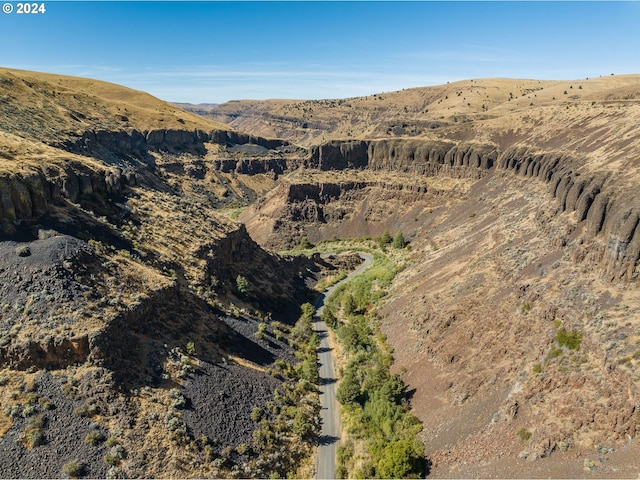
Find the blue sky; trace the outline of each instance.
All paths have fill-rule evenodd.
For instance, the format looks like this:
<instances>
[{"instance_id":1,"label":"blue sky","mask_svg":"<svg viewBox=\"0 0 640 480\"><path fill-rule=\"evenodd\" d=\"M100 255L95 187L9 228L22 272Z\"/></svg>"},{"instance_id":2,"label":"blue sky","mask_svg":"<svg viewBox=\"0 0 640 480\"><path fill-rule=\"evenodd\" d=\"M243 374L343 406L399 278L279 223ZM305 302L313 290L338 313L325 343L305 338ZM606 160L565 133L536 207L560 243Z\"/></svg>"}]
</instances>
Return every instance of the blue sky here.
<instances>
[{"instance_id":1,"label":"blue sky","mask_svg":"<svg viewBox=\"0 0 640 480\"><path fill-rule=\"evenodd\" d=\"M0 66L91 77L143 90L168 101L220 103L231 99L300 98L334 98L356 96L482 77L500 77L550 79L573 79L623 73L640 73L640 2L417 2L125 2L69 2L47 1L45 14L32 15L0 14Z\"/></svg>"}]
</instances>

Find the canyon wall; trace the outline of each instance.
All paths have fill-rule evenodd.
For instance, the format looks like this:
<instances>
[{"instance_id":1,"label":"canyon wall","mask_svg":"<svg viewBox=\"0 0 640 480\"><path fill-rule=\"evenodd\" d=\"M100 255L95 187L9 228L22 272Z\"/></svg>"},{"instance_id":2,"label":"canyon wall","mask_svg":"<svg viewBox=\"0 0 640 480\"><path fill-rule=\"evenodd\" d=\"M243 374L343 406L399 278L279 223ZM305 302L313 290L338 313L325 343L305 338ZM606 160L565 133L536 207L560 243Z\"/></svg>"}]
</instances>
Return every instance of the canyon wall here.
<instances>
[{"instance_id":1,"label":"canyon wall","mask_svg":"<svg viewBox=\"0 0 640 480\"><path fill-rule=\"evenodd\" d=\"M367 168L377 171L393 171L423 175L436 175L442 173L455 178L481 178L483 171L492 168L498 156L496 148L490 145L472 144L459 144L452 142L440 142L424 140L386 139L373 141L353 140L341 142L335 141L311 148L305 164L309 167L324 170L358 169Z\"/></svg>"},{"instance_id":2,"label":"canyon wall","mask_svg":"<svg viewBox=\"0 0 640 480\"><path fill-rule=\"evenodd\" d=\"M576 220L582 223L588 235L603 240L602 262L603 274L610 279L638 280L640 256L640 205L632 192L622 186L611 173L582 172L580 159L566 154L555 152L541 152L525 147L511 147L501 152L493 145L422 140L387 139L374 141L352 140L331 142L311 148L305 163L307 167L324 170L365 169L431 176L444 175L451 178L481 178L491 172L529 177L549 184L550 193L558 202L560 211L575 212ZM335 185L323 184L314 193L309 186L291 185L289 194L291 202L314 198L323 203L329 198L338 198L340 189L362 188L366 185Z\"/></svg>"},{"instance_id":3,"label":"canyon wall","mask_svg":"<svg viewBox=\"0 0 640 480\"><path fill-rule=\"evenodd\" d=\"M71 153L88 156L105 161L106 166L90 166L79 160L69 160L64 167L30 167L21 171L4 173L0 177L0 221L30 220L47 213L51 205L60 204L64 198L75 204L90 196L103 197L112 194L118 194L127 186L135 186L145 179L155 184L148 174L156 169L155 158L150 152L176 154L185 153L201 157L208 152L204 144L210 142L227 147L242 145L258 146L266 152L281 148L290 147L293 151L297 149L284 140L268 139L230 131L216 130L208 131L170 130L134 131L87 131L77 138L54 146ZM261 173L281 174L289 168L296 168L300 162L267 156L247 157L242 156L225 158L224 153L221 158L210 161L213 169L223 172L253 175Z\"/></svg>"},{"instance_id":4,"label":"canyon wall","mask_svg":"<svg viewBox=\"0 0 640 480\"><path fill-rule=\"evenodd\" d=\"M116 161L120 158L133 158L149 161L148 151L160 151L176 153L190 153L203 156L206 152L205 143L213 143L227 146L252 144L271 150L290 145L284 140L265 138L232 131L218 130L213 131L165 129L142 131L130 130L110 131L105 130L93 131L87 131L78 137L54 146L70 152L91 156L107 161Z\"/></svg>"},{"instance_id":5,"label":"canyon wall","mask_svg":"<svg viewBox=\"0 0 640 480\"><path fill-rule=\"evenodd\" d=\"M633 192L622 189L611 173L581 173L578 160L561 154L531 153L527 148L510 148L501 155L497 167L521 176L534 178L549 184L550 192L558 203L561 211L575 212L576 220L582 223L588 235L602 239L605 246L603 254L603 270L605 275L611 279L637 280L640 255L640 206Z\"/></svg>"},{"instance_id":6,"label":"canyon wall","mask_svg":"<svg viewBox=\"0 0 640 480\"><path fill-rule=\"evenodd\" d=\"M63 198L75 203L82 198L94 195L101 196L120 193L125 186L137 185L137 175L132 168L122 168L118 167L101 169L93 169L78 162L70 162L63 170L50 167L43 170L35 168L24 171L12 173L6 173L0 176L0 221L11 221L36 218L48 212L50 206L61 202Z\"/></svg>"},{"instance_id":7,"label":"canyon wall","mask_svg":"<svg viewBox=\"0 0 640 480\"><path fill-rule=\"evenodd\" d=\"M578 159L563 153L535 151L524 147L511 147L502 152L494 145L410 139L388 139L372 141L359 140L333 141L311 148L305 156L285 158L224 158L212 160L214 170L247 174L272 173L278 175L301 165L323 171L353 169L455 178L480 179L491 172L529 177L548 183L561 211L575 212L576 220L583 223L587 233L604 243L602 265L604 274L611 279L637 280L640 255L640 208L632 192L624 191L612 173L583 173ZM63 198L75 203L86 197L121 193L122 188L139 183L138 175L132 167L106 167L99 172L77 162L61 170L39 169L0 176L0 220L9 221L35 218L46 213L50 205L60 203ZM79 141L65 146L69 151L100 156L126 154L143 160L153 151L187 152L200 155L205 150L204 142L234 145L250 144L272 149L289 146L286 141L265 139L227 131L197 131L159 130L134 132L86 132ZM324 184L316 189L309 185L291 184L289 194L292 203L310 198L322 203L339 196L341 190L355 190L373 186L392 188L384 182L356 182L351 185Z\"/></svg>"}]
</instances>

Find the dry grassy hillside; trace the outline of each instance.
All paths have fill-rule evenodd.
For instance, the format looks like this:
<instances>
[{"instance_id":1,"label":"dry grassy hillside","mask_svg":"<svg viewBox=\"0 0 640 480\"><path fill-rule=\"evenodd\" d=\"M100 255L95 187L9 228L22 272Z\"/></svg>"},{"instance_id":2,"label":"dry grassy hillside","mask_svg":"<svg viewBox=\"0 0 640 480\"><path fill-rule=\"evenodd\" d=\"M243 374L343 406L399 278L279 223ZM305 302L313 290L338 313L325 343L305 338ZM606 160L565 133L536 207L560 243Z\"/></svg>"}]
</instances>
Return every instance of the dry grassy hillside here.
<instances>
[{"instance_id":1,"label":"dry grassy hillside","mask_svg":"<svg viewBox=\"0 0 640 480\"><path fill-rule=\"evenodd\" d=\"M262 477L295 471L308 455L309 441L289 432L281 415L260 424L251 414L271 401L277 410L285 400L305 403L311 432L315 427L315 396L303 389L294 389L293 369L286 376L275 371L295 362L296 343L286 340L308 291L304 283L314 265L269 254L258 247L232 218L238 209L269 188L299 153L285 142L251 136L178 109L144 93L93 80L13 70L0 69L0 405L0 476L8 478L107 477L228 477L243 468L244 474ZM289 453L274 460L273 450L282 448ZM269 439L268 444L254 441L254 432Z\"/></svg>"},{"instance_id":2,"label":"dry grassy hillside","mask_svg":"<svg viewBox=\"0 0 640 480\"><path fill-rule=\"evenodd\" d=\"M585 114L610 116L618 109L629 119L628 108L638 96L638 77L632 74L570 81L547 81L504 79L477 79L347 99L307 100L233 101L208 109L208 117L257 134L285 138L303 145L317 144L330 139L441 136L463 139L485 130L503 133L530 128L527 116L545 123L551 119L561 124L566 118L581 117Z\"/></svg>"},{"instance_id":3,"label":"dry grassy hillside","mask_svg":"<svg viewBox=\"0 0 640 480\"><path fill-rule=\"evenodd\" d=\"M91 79L0 68L0 127L3 131L32 137L50 142L63 139L65 135L82 134L86 130L108 130L131 129L146 130L165 129L210 130L214 129L229 130L226 126L183 111L146 93Z\"/></svg>"}]
</instances>

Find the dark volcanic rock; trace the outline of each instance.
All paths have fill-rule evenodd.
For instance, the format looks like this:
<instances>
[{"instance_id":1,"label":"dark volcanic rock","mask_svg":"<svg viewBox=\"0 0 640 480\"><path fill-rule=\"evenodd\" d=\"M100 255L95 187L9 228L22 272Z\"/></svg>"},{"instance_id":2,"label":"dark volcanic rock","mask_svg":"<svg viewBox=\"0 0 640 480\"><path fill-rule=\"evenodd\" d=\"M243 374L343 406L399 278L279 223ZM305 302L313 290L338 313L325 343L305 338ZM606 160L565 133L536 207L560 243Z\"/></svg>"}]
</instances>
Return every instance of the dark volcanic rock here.
<instances>
[{"instance_id":1,"label":"dark volcanic rock","mask_svg":"<svg viewBox=\"0 0 640 480\"><path fill-rule=\"evenodd\" d=\"M83 298L87 288L76 280L77 275L93 261L93 249L85 242L66 235L53 235L45 238L19 244L11 241L0 242L0 296L2 300L3 312L0 322L0 332L2 340L0 347L0 366L25 369L31 366L61 366L85 359L88 353L85 339L42 337L18 342L13 339L17 331L28 327L46 331L65 326L70 329L73 325L72 317L60 314L70 308L78 308L87 301Z\"/></svg>"},{"instance_id":2,"label":"dark volcanic rock","mask_svg":"<svg viewBox=\"0 0 640 480\"><path fill-rule=\"evenodd\" d=\"M368 168L379 171L396 171L426 175L434 175L442 173L455 178L469 177L480 178L486 170L492 168L497 158L497 151L494 146L474 144L458 144L446 142L436 142L428 140L385 139L373 141L352 140L348 141L334 141L311 148L306 164L311 167L323 170L358 169Z\"/></svg>"},{"instance_id":3,"label":"dark volcanic rock","mask_svg":"<svg viewBox=\"0 0 640 480\"><path fill-rule=\"evenodd\" d=\"M26 416L19 414L14 418L13 425L5 435L0 438L0 478L60 478L64 476L63 467L66 463L77 460L85 464L85 476L89 478L105 478L108 465L102 460L108 449L103 443L93 447L83 441L90 432L98 431L106 437L108 433L103 427L99 427L89 419L73 412L83 404L80 400L76 400L64 393L60 381L47 372L36 377L35 392L42 401L37 403L33 412ZM29 423L38 415L42 415L43 421L41 444L30 448L25 447L21 440L23 434ZM44 408L44 401L48 402L51 407ZM17 407L22 411L24 406Z\"/></svg>"},{"instance_id":4,"label":"dark volcanic rock","mask_svg":"<svg viewBox=\"0 0 640 480\"><path fill-rule=\"evenodd\" d=\"M250 419L251 411L256 407L264 408L265 403L272 399L274 390L281 383L265 372L238 365L219 363L213 364L201 362L198 372L184 383L182 392L189 401L189 408L183 411L183 419L189 430L197 438L206 435L215 442L218 452L225 446L236 446L241 443L249 443L253 432L258 425Z\"/></svg>"}]
</instances>

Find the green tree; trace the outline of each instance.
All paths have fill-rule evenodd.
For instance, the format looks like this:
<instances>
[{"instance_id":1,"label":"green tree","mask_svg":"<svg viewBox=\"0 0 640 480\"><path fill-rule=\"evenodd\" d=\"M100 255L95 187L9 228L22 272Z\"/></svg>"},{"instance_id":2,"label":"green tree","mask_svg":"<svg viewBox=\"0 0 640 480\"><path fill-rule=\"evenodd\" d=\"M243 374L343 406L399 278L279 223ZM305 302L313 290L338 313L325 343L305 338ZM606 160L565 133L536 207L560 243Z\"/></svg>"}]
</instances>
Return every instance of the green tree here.
<instances>
[{"instance_id":1,"label":"green tree","mask_svg":"<svg viewBox=\"0 0 640 480\"><path fill-rule=\"evenodd\" d=\"M309 438L313 433L313 427L310 420L307 416L303 411L298 409L294 417L292 426L293 432L299 436L303 439Z\"/></svg>"},{"instance_id":2,"label":"green tree","mask_svg":"<svg viewBox=\"0 0 640 480\"><path fill-rule=\"evenodd\" d=\"M332 309L327 306L322 310L322 316L321 314L322 319L330 328L334 328L338 325L338 321Z\"/></svg>"},{"instance_id":3,"label":"green tree","mask_svg":"<svg viewBox=\"0 0 640 480\"><path fill-rule=\"evenodd\" d=\"M236 280L236 284L237 290L239 293L244 295L248 293L249 287L249 283L245 276L239 275L237 275Z\"/></svg>"},{"instance_id":4,"label":"green tree","mask_svg":"<svg viewBox=\"0 0 640 480\"><path fill-rule=\"evenodd\" d=\"M403 235L403 234L401 230L399 230L396 234L393 239L392 246L397 249L405 248L406 242Z\"/></svg>"},{"instance_id":5,"label":"green tree","mask_svg":"<svg viewBox=\"0 0 640 480\"><path fill-rule=\"evenodd\" d=\"M380 247L384 249L386 245L390 244L392 242L392 238L389 233L386 229L383 234L379 239L379 243Z\"/></svg>"},{"instance_id":6,"label":"green tree","mask_svg":"<svg viewBox=\"0 0 640 480\"><path fill-rule=\"evenodd\" d=\"M338 329L337 333L339 338L344 345L349 351L353 352L357 351L358 347L360 344L360 340L357 329L351 324L344 324Z\"/></svg>"},{"instance_id":7,"label":"green tree","mask_svg":"<svg viewBox=\"0 0 640 480\"><path fill-rule=\"evenodd\" d=\"M405 478L409 477L418 478L422 475L422 455L417 442L412 442L408 440L399 440L401 441L392 442L386 445L377 464L376 473L379 478Z\"/></svg>"},{"instance_id":8,"label":"green tree","mask_svg":"<svg viewBox=\"0 0 640 480\"><path fill-rule=\"evenodd\" d=\"M307 317L311 319L315 313L315 308L311 303L307 302L303 304L302 304L301 308L303 315L303 316Z\"/></svg>"},{"instance_id":9,"label":"green tree","mask_svg":"<svg viewBox=\"0 0 640 480\"><path fill-rule=\"evenodd\" d=\"M341 404L345 404L355 402L360 394L360 385L357 377L351 370L347 370L347 372L343 378L337 390L336 397Z\"/></svg>"}]
</instances>

